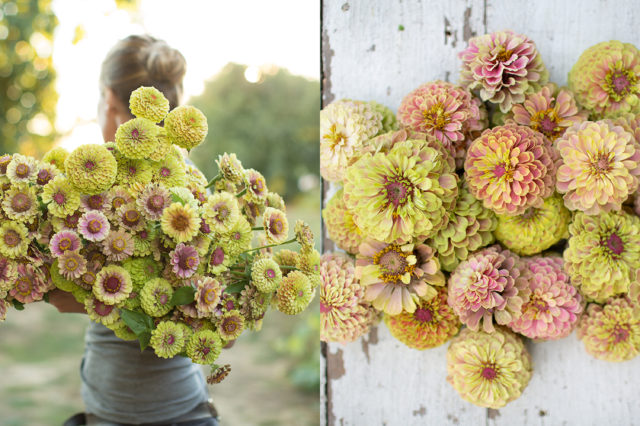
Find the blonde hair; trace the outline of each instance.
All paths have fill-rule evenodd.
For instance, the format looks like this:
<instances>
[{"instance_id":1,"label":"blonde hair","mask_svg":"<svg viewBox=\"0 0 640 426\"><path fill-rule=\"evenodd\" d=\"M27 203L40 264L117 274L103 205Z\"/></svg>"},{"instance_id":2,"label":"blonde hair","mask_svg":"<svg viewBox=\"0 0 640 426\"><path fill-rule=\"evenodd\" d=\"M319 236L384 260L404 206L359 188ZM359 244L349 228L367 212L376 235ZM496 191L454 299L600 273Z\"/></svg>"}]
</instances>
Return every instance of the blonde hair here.
<instances>
[{"instance_id":1,"label":"blonde hair","mask_svg":"<svg viewBox=\"0 0 640 426\"><path fill-rule=\"evenodd\" d=\"M186 62L182 54L177 50L170 47L166 42L147 35L132 35L118 42L107 55L102 64L100 78L100 83L113 91L116 96L125 106L129 106L129 99L131 92L141 86L153 86L162 92L169 101L171 109L179 105L183 90L182 81L186 71Z\"/></svg>"}]
</instances>

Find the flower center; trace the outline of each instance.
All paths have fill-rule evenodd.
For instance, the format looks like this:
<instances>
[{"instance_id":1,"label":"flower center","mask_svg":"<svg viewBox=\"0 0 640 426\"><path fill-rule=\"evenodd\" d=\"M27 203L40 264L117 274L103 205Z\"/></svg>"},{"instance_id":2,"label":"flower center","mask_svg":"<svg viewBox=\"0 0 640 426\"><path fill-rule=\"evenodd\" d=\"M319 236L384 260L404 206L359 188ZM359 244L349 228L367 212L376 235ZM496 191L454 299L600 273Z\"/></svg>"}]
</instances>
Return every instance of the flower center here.
<instances>
[{"instance_id":1,"label":"flower center","mask_svg":"<svg viewBox=\"0 0 640 426\"><path fill-rule=\"evenodd\" d=\"M126 200L122 197L118 196L112 200L112 205L114 209L118 209L120 207L125 204Z\"/></svg>"},{"instance_id":2,"label":"flower center","mask_svg":"<svg viewBox=\"0 0 640 426\"><path fill-rule=\"evenodd\" d=\"M160 170L160 175L163 177L169 177L171 173L170 169L166 167L162 167Z\"/></svg>"},{"instance_id":3,"label":"flower center","mask_svg":"<svg viewBox=\"0 0 640 426\"><path fill-rule=\"evenodd\" d=\"M484 367L481 373L482 377L483 377L488 380L491 381L497 376L497 372L493 366L488 366Z\"/></svg>"},{"instance_id":4,"label":"flower center","mask_svg":"<svg viewBox=\"0 0 640 426\"><path fill-rule=\"evenodd\" d=\"M337 146L344 146L348 139L342 132L337 132L337 127L334 123L330 129L328 134L323 137L328 140L331 144L330 148L333 150Z\"/></svg>"},{"instance_id":5,"label":"flower center","mask_svg":"<svg viewBox=\"0 0 640 426\"><path fill-rule=\"evenodd\" d=\"M503 47L502 46L500 52L496 55L496 59L501 62L505 62L509 60L513 54L512 50L507 50Z\"/></svg>"},{"instance_id":6,"label":"flower center","mask_svg":"<svg viewBox=\"0 0 640 426\"><path fill-rule=\"evenodd\" d=\"M126 211L123 217L124 221L123 221L125 225L132 226L133 226L137 225L140 220L140 214L135 210L130 210Z\"/></svg>"},{"instance_id":7,"label":"flower center","mask_svg":"<svg viewBox=\"0 0 640 426\"><path fill-rule=\"evenodd\" d=\"M606 242L606 244L609 250L616 255L619 255L623 253L624 249L624 244L622 240L617 234L613 233L609 236L609 237Z\"/></svg>"},{"instance_id":8,"label":"flower center","mask_svg":"<svg viewBox=\"0 0 640 426\"><path fill-rule=\"evenodd\" d=\"M87 228L92 233L99 233L102 229L102 222L96 219L92 219L94 220L89 221Z\"/></svg>"},{"instance_id":9,"label":"flower center","mask_svg":"<svg viewBox=\"0 0 640 426\"><path fill-rule=\"evenodd\" d=\"M173 335L169 335L166 340L167 345L173 345L175 341L175 337Z\"/></svg>"},{"instance_id":10,"label":"flower center","mask_svg":"<svg viewBox=\"0 0 640 426\"><path fill-rule=\"evenodd\" d=\"M428 309L419 308L414 311L414 319L420 322L428 322L432 321L433 315L432 311Z\"/></svg>"},{"instance_id":11,"label":"flower center","mask_svg":"<svg viewBox=\"0 0 640 426\"><path fill-rule=\"evenodd\" d=\"M110 314L114 307L113 305L108 305L100 301L96 300L94 303L94 309L97 314L101 316L106 316Z\"/></svg>"},{"instance_id":12,"label":"flower center","mask_svg":"<svg viewBox=\"0 0 640 426\"><path fill-rule=\"evenodd\" d=\"M31 206L31 201L27 194L21 193L17 193L13 198L11 202L11 206L14 211L19 213L24 212L29 210Z\"/></svg>"},{"instance_id":13,"label":"flower center","mask_svg":"<svg viewBox=\"0 0 640 426\"><path fill-rule=\"evenodd\" d=\"M104 283L104 288L108 293L112 293L113 294L118 292L121 288L121 281L117 277L111 276L106 279Z\"/></svg>"},{"instance_id":14,"label":"flower center","mask_svg":"<svg viewBox=\"0 0 640 426\"><path fill-rule=\"evenodd\" d=\"M148 234L147 230L143 230L138 233L138 237L143 240L146 240L148 238Z\"/></svg>"},{"instance_id":15,"label":"flower center","mask_svg":"<svg viewBox=\"0 0 640 426\"><path fill-rule=\"evenodd\" d=\"M235 305L233 301L229 300L230 301L227 301L225 305L228 310L230 310L234 309Z\"/></svg>"},{"instance_id":16,"label":"flower center","mask_svg":"<svg viewBox=\"0 0 640 426\"><path fill-rule=\"evenodd\" d=\"M272 218L270 221L269 229L272 234L278 235L282 233L284 229L284 225L282 219L280 218Z\"/></svg>"},{"instance_id":17,"label":"flower center","mask_svg":"<svg viewBox=\"0 0 640 426\"><path fill-rule=\"evenodd\" d=\"M50 181L52 176L51 177L51 173L47 170L43 169L38 172L37 179L37 183L40 185L44 185Z\"/></svg>"},{"instance_id":18,"label":"flower center","mask_svg":"<svg viewBox=\"0 0 640 426\"><path fill-rule=\"evenodd\" d=\"M31 292L31 280L27 277L20 277L16 282L15 286L17 290L22 296L26 296L30 294Z\"/></svg>"},{"instance_id":19,"label":"flower center","mask_svg":"<svg viewBox=\"0 0 640 426\"><path fill-rule=\"evenodd\" d=\"M165 305L168 303L169 299L167 294L165 293L163 293L158 296L157 300L160 305Z\"/></svg>"},{"instance_id":20,"label":"flower center","mask_svg":"<svg viewBox=\"0 0 640 426\"><path fill-rule=\"evenodd\" d=\"M206 223L204 219L202 219L200 229L201 232L205 234L209 234L211 231L211 230L210 226Z\"/></svg>"},{"instance_id":21,"label":"flower center","mask_svg":"<svg viewBox=\"0 0 640 426\"><path fill-rule=\"evenodd\" d=\"M63 238L59 241L58 248L61 249L59 250L64 252L65 251L70 250L72 246L72 242L70 238Z\"/></svg>"},{"instance_id":22,"label":"flower center","mask_svg":"<svg viewBox=\"0 0 640 426\"><path fill-rule=\"evenodd\" d=\"M189 223L189 219L183 215L181 214L180 214L173 218L173 219L171 223L173 228L180 232L185 231L188 227Z\"/></svg>"},{"instance_id":23,"label":"flower center","mask_svg":"<svg viewBox=\"0 0 640 426\"><path fill-rule=\"evenodd\" d=\"M449 114L446 113L443 104L439 102L427 110L423 110L423 114L425 127L434 129L443 130L449 122Z\"/></svg>"},{"instance_id":24,"label":"flower center","mask_svg":"<svg viewBox=\"0 0 640 426\"><path fill-rule=\"evenodd\" d=\"M628 328L623 324L617 324L612 332L612 334L614 339L614 343L618 343L623 342L627 340L630 334Z\"/></svg>"},{"instance_id":25,"label":"flower center","mask_svg":"<svg viewBox=\"0 0 640 426\"><path fill-rule=\"evenodd\" d=\"M84 166L86 170L92 171L96 166L95 162L89 160L85 162Z\"/></svg>"},{"instance_id":26,"label":"flower center","mask_svg":"<svg viewBox=\"0 0 640 426\"><path fill-rule=\"evenodd\" d=\"M7 154L0 156L0 173L5 174L6 174L7 167L10 162L11 162L12 158L10 155L5 155Z\"/></svg>"},{"instance_id":27,"label":"flower center","mask_svg":"<svg viewBox=\"0 0 640 426\"><path fill-rule=\"evenodd\" d=\"M123 237L118 237L113 240L113 241L111 245L112 249L116 252L123 252L126 247L126 242Z\"/></svg>"},{"instance_id":28,"label":"flower center","mask_svg":"<svg viewBox=\"0 0 640 426\"><path fill-rule=\"evenodd\" d=\"M52 198L55 203L59 205L61 205L65 203L65 200L66 198L63 192L56 192L58 193L54 194Z\"/></svg>"},{"instance_id":29,"label":"flower center","mask_svg":"<svg viewBox=\"0 0 640 426\"><path fill-rule=\"evenodd\" d=\"M183 269L189 269L189 270L193 269L197 267L199 263L199 259L197 257L193 256L189 256L180 260L180 267Z\"/></svg>"},{"instance_id":30,"label":"flower center","mask_svg":"<svg viewBox=\"0 0 640 426\"><path fill-rule=\"evenodd\" d=\"M616 69L609 72L605 78L607 92L614 101L619 102L623 100L628 95L637 91L635 87L636 83L636 76L631 70L621 69Z\"/></svg>"},{"instance_id":31,"label":"flower center","mask_svg":"<svg viewBox=\"0 0 640 426\"><path fill-rule=\"evenodd\" d=\"M412 273L416 265L410 265L406 258L410 255L408 253L404 253L398 245L389 245L375 255L374 256L373 260L375 264L380 266L380 279L386 282L393 282L401 280L402 276L408 273Z\"/></svg>"},{"instance_id":32,"label":"flower center","mask_svg":"<svg viewBox=\"0 0 640 426\"><path fill-rule=\"evenodd\" d=\"M543 111L536 112L531 119L532 124L531 126L533 129L542 133L549 138L553 140L559 136L561 132L561 128L558 124L558 118L556 113L554 109L550 108Z\"/></svg>"},{"instance_id":33,"label":"flower center","mask_svg":"<svg viewBox=\"0 0 640 426\"><path fill-rule=\"evenodd\" d=\"M24 178L28 176L29 174L29 167L25 164L19 164L16 168L16 175L21 178Z\"/></svg>"},{"instance_id":34,"label":"flower center","mask_svg":"<svg viewBox=\"0 0 640 426\"><path fill-rule=\"evenodd\" d=\"M64 220L66 226L70 228L76 228L79 221L81 215L80 212L77 212L71 215L67 215Z\"/></svg>"},{"instance_id":35,"label":"flower center","mask_svg":"<svg viewBox=\"0 0 640 426\"><path fill-rule=\"evenodd\" d=\"M88 198L87 203L90 209L96 210L101 208L103 204L103 199L101 195L93 195Z\"/></svg>"},{"instance_id":36,"label":"flower center","mask_svg":"<svg viewBox=\"0 0 640 426\"><path fill-rule=\"evenodd\" d=\"M510 182L513 177L513 168L510 163L500 163L493 168L493 173L496 179L500 179L505 178L503 179Z\"/></svg>"},{"instance_id":37,"label":"flower center","mask_svg":"<svg viewBox=\"0 0 640 426\"><path fill-rule=\"evenodd\" d=\"M67 259L64 265L65 270L72 272L76 270L78 268L79 264L76 258L70 258L68 259Z\"/></svg>"},{"instance_id":38,"label":"flower center","mask_svg":"<svg viewBox=\"0 0 640 426\"><path fill-rule=\"evenodd\" d=\"M230 213L230 211L227 206L223 205L218 208L216 217L218 221L222 222L227 218L229 217Z\"/></svg>"},{"instance_id":39,"label":"flower center","mask_svg":"<svg viewBox=\"0 0 640 426\"><path fill-rule=\"evenodd\" d=\"M217 293L214 288L210 288L206 290L204 295L204 299L207 304L210 304L217 299Z\"/></svg>"},{"instance_id":40,"label":"flower center","mask_svg":"<svg viewBox=\"0 0 640 426\"><path fill-rule=\"evenodd\" d=\"M322 313L326 313L330 311L331 311L331 307L330 307L326 305L321 301L320 304L320 312Z\"/></svg>"},{"instance_id":41,"label":"flower center","mask_svg":"<svg viewBox=\"0 0 640 426\"><path fill-rule=\"evenodd\" d=\"M137 171L137 170L134 166L130 166L128 169L130 175L136 175Z\"/></svg>"},{"instance_id":42,"label":"flower center","mask_svg":"<svg viewBox=\"0 0 640 426\"><path fill-rule=\"evenodd\" d=\"M407 203L409 197L413 195L413 187L409 181L405 179L401 178L392 178L386 182L385 187L387 197L387 205L392 204L396 208Z\"/></svg>"},{"instance_id":43,"label":"flower center","mask_svg":"<svg viewBox=\"0 0 640 426\"><path fill-rule=\"evenodd\" d=\"M139 130L137 129L133 129L131 132L131 137L134 139L138 139L139 137Z\"/></svg>"},{"instance_id":44,"label":"flower center","mask_svg":"<svg viewBox=\"0 0 640 426\"><path fill-rule=\"evenodd\" d=\"M164 197L161 195L155 195L151 197L150 197L148 205L152 211L157 211L163 208L164 206Z\"/></svg>"},{"instance_id":45,"label":"flower center","mask_svg":"<svg viewBox=\"0 0 640 426\"><path fill-rule=\"evenodd\" d=\"M19 234L15 231L13 230L9 230L5 233L4 238L4 242L7 246L11 247L15 247L19 244L21 239Z\"/></svg>"},{"instance_id":46,"label":"flower center","mask_svg":"<svg viewBox=\"0 0 640 426\"><path fill-rule=\"evenodd\" d=\"M234 319L227 319L226 321L225 319L223 326L224 330L228 333L232 333L236 331L237 327L237 325Z\"/></svg>"},{"instance_id":47,"label":"flower center","mask_svg":"<svg viewBox=\"0 0 640 426\"><path fill-rule=\"evenodd\" d=\"M270 268L266 270L266 277L271 279L275 278L276 274L274 270Z\"/></svg>"}]
</instances>

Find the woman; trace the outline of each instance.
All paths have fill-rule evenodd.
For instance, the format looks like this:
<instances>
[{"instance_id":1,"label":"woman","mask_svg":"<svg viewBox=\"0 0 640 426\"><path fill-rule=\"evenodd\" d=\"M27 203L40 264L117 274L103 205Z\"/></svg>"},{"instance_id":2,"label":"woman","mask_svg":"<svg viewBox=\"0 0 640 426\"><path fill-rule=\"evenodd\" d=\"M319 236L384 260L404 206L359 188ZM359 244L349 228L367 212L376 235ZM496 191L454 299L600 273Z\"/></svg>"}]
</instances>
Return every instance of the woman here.
<instances>
[{"instance_id":1,"label":"woman","mask_svg":"<svg viewBox=\"0 0 640 426\"><path fill-rule=\"evenodd\" d=\"M141 353L138 341L124 341L115 336L112 331L100 324L91 322L86 335L86 348L81 367L82 395L86 409L86 424L106 426L134 424L201 426L218 424L214 410L210 404L205 380L200 368L187 358L177 357L170 359L159 359L150 348ZM119 125L133 118L127 106L131 92L141 86L153 86L162 92L169 101L172 109L176 107L182 94L182 82L185 72L186 64L183 56L164 42L149 36L129 36L121 41L109 52L102 65L100 80L100 99L98 107L98 120L105 141L113 141ZM56 290L50 294L50 302L62 312L84 312L83 306L76 302L70 293Z\"/></svg>"}]
</instances>

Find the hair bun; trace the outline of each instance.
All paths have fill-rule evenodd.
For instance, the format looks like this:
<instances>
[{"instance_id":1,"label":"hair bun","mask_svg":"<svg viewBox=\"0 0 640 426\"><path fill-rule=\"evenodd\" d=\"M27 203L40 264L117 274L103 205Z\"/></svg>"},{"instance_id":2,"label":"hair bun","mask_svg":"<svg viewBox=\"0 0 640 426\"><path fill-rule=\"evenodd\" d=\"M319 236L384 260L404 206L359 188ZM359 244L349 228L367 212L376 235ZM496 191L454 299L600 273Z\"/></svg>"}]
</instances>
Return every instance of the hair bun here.
<instances>
[{"instance_id":1,"label":"hair bun","mask_svg":"<svg viewBox=\"0 0 640 426\"><path fill-rule=\"evenodd\" d=\"M186 72L186 61L182 54L177 50L172 48L165 42L161 40L155 40L153 43L149 44L146 65L150 79L162 82L168 82L174 85L180 85Z\"/></svg>"}]
</instances>

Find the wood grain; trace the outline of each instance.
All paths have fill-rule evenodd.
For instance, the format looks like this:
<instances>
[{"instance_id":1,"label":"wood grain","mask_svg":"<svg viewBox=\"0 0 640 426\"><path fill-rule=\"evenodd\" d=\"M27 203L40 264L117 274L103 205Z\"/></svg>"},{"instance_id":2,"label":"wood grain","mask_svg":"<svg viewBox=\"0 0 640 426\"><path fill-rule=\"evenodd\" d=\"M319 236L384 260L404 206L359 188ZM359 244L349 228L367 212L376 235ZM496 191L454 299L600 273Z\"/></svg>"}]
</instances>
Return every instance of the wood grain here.
<instances>
[{"instance_id":1,"label":"wood grain","mask_svg":"<svg viewBox=\"0 0 640 426\"><path fill-rule=\"evenodd\" d=\"M472 36L507 28L526 34L535 41L554 82L564 86L568 71L584 49L601 41L616 39L640 46L640 34L637 30L640 17L633 0L583 0L579 2L543 0L533 1L481 0L430 1L408 0L369 0L345 1L323 0L322 8L323 104L342 98L374 100L396 110L404 95L420 84L435 79L458 82L459 63L456 54L466 46L466 41ZM324 347L322 422L331 425L594 425L599 424L622 425L640 424L640 359L617 364L595 360L586 353L574 334L560 342L527 343L533 358L534 375L522 397L501 410L486 410L464 402L446 381L446 346L423 352L409 349L391 337L382 323L367 336L349 345L329 344ZM325 191L333 191L336 187L325 185ZM324 250L332 248L328 241Z\"/></svg>"}]
</instances>

